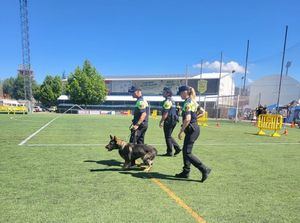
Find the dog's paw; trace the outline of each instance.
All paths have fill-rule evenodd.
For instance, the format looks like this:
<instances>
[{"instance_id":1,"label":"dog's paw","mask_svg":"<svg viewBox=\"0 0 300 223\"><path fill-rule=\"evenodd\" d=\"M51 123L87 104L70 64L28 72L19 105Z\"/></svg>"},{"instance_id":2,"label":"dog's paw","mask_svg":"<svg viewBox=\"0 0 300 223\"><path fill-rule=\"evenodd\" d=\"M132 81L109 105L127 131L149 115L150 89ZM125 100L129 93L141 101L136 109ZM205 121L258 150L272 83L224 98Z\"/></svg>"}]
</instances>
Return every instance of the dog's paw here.
<instances>
[{"instance_id":1,"label":"dog's paw","mask_svg":"<svg viewBox=\"0 0 300 223\"><path fill-rule=\"evenodd\" d=\"M146 172L150 172L150 171L152 167L150 166L146 168L142 171Z\"/></svg>"}]
</instances>

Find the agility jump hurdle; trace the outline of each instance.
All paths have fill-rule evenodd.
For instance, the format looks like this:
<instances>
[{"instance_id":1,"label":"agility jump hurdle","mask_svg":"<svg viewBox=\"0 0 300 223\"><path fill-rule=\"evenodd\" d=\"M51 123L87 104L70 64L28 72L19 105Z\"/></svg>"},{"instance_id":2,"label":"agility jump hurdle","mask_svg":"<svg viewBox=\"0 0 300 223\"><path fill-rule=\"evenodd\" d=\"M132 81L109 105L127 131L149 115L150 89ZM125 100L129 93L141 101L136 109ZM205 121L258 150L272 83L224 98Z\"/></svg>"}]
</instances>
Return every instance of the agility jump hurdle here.
<instances>
[{"instance_id":1,"label":"agility jump hurdle","mask_svg":"<svg viewBox=\"0 0 300 223\"><path fill-rule=\"evenodd\" d=\"M156 120L157 118L157 110L153 110L151 116L152 118Z\"/></svg>"},{"instance_id":2,"label":"agility jump hurdle","mask_svg":"<svg viewBox=\"0 0 300 223\"><path fill-rule=\"evenodd\" d=\"M258 131L257 135L263 135L267 134L262 130L274 130L274 133L270 135L273 137L280 137L280 135L278 132L282 127L283 122L283 118L281 115L271 114L260 114L258 118L257 126L259 129L259 133Z\"/></svg>"},{"instance_id":3,"label":"agility jump hurdle","mask_svg":"<svg viewBox=\"0 0 300 223\"><path fill-rule=\"evenodd\" d=\"M203 126L204 127L209 125L207 124L208 118L208 112L204 112L204 115L198 118L197 121L198 125Z\"/></svg>"}]
</instances>

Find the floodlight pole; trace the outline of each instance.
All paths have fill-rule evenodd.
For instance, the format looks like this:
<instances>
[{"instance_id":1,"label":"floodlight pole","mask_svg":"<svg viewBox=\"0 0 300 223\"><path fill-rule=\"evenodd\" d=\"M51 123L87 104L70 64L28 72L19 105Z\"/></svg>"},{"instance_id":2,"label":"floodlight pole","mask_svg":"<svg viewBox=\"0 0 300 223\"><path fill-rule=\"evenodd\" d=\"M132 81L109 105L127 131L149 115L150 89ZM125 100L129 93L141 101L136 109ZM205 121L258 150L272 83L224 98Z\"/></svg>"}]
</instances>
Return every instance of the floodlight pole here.
<instances>
[{"instance_id":1,"label":"floodlight pole","mask_svg":"<svg viewBox=\"0 0 300 223\"><path fill-rule=\"evenodd\" d=\"M202 77L203 69L203 60L201 59L200 73L199 80L198 88L199 96L199 106L201 106L201 98L200 100L201 94L201 90L200 89Z\"/></svg>"},{"instance_id":2,"label":"floodlight pole","mask_svg":"<svg viewBox=\"0 0 300 223\"><path fill-rule=\"evenodd\" d=\"M247 72L248 60L249 46L249 41L248 39L247 44L246 56L245 69L244 78L243 89L242 93L244 96L245 92L246 78Z\"/></svg>"},{"instance_id":3,"label":"floodlight pole","mask_svg":"<svg viewBox=\"0 0 300 223\"><path fill-rule=\"evenodd\" d=\"M238 119L238 115L239 105L240 96L238 93L237 100L236 110L235 117L235 122L236 124Z\"/></svg>"},{"instance_id":4,"label":"floodlight pole","mask_svg":"<svg viewBox=\"0 0 300 223\"><path fill-rule=\"evenodd\" d=\"M219 80L218 90L217 103L216 119L216 120L218 119L219 111L218 112L219 108L219 103L220 89L221 83L220 85L221 79L222 68L223 58L223 52L221 51L220 63L220 67Z\"/></svg>"},{"instance_id":5,"label":"floodlight pole","mask_svg":"<svg viewBox=\"0 0 300 223\"><path fill-rule=\"evenodd\" d=\"M3 85L1 78L0 79L0 97L3 98L4 98Z\"/></svg>"},{"instance_id":6,"label":"floodlight pole","mask_svg":"<svg viewBox=\"0 0 300 223\"><path fill-rule=\"evenodd\" d=\"M288 76L288 72L289 68L291 65L291 61L288 61L286 65L286 76Z\"/></svg>"},{"instance_id":7,"label":"floodlight pole","mask_svg":"<svg viewBox=\"0 0 300 223\"><path fill-rule=\"evenodd\" d=\"M285 37L284 41L284 45L282 59L281 70L279 84L278 96L276 110L276 114L280 113L279 112L279 105L281 90L282 79L283 71L284 63L285 55L286 45L288 30L288 26L286 26Z\"/></svg>"},{"instance_id":8,"label":"floodlight pole","mask_svg":"<svg viewBox=\"0 0 300 223\"><path fill-rule=\"evenodd\" d=\"M188 65L186 65L185 79L185 84L187 87L188 83Z\"/></svg>"},{"instance_id":9,"label":"floodlight pole","mask_svg":"<svg viewBox=\"0 0 300 223\"><path fill-rule=\"evenodd\" d=\"M241 78L241 82L239 90L239 95L242 95L242 85L244 77L243 75Z\"/></svg>"},{"instance_id":10,"label":"floodlight pole","mask_svg":"<svg viewBox=\"0 0 300 223\"><path fill-rule=\"evenodd\" d=\"M200 73L202 76L203 70L203 59L201 59Z\"/></svg>"},{"instance_id":11,"label":"floodlight pole","mask_svg":"<svg viewBox=\"0 0 300 223\"><path fill-rule=\"evenodd\" d=\"M259 92L258 105L258 107L261 103L261 92Z\"/></svg>"}]
</instances>

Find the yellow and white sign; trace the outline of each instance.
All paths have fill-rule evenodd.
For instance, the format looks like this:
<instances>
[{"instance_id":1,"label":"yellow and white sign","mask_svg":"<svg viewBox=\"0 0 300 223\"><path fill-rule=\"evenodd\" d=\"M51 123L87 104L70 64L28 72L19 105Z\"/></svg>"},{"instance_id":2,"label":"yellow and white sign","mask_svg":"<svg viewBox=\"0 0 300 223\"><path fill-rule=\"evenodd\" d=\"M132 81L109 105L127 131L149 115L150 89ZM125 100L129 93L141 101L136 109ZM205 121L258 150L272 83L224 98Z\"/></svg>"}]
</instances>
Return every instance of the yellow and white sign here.
<instances>
[{"instance_id":1,"label":"yellow and white sign","mask_svg":"<svg viewBox=\"0 0 300 223\"><path fill-rule=\"evenodd\" d=\"M207 90L207 85L208 81L206 80L199 80L198 83L198 91L202 94L206 92Z\"/></svg>"}]
</instances>

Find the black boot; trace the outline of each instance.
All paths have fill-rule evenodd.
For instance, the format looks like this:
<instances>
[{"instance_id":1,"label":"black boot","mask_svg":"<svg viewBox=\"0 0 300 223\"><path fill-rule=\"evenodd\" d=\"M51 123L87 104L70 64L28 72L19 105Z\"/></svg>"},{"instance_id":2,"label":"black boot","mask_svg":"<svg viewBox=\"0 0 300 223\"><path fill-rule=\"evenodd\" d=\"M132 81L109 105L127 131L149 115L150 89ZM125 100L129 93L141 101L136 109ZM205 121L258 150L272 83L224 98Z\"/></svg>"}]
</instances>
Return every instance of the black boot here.
<instances>
[{"instance_id":1,"label":"black boot","mask_svg":"<svg viewBox=\"0 0 300 223\"><path fill-rule=\"evenodd\" d=\"M178 150L177 148L174 154L174 156L175 156L181 152L181 149L178 148Z\"/></svg>"},{"instance_id":2,"label":"black boot","mask_svg":"<svg viewBox=\"0 0 300 223\"><path fill-rule=\"evenodd\" d=\"M202 174L202 179L199 181L202 183L207 179L209 174L210 174L211 170L210 168L205 168L202 172L201 170Z\"/></svg>"},{"instance_id":3,"label":"black boot","mask_svg":"<svg viewBox=\"0 0 300 223\"><path fill-rule=\"evenodd\" d=\"M130 167L132 168L137 166L136 162L137 161L133 160L132 159Z\"/></svg>"},{"instance_id":4,"label":"black boot","mask_svg":"<svg viewBox=\"0 0 300 223\"><path fill-rule=\"evenodd\" d=\"M160 155L163 156L172 157L173 156L172 153L167 153Z\"/></svg>"},{"instance_id":5,"label":"black boot","mask_svg":"<svg viewBox=\"0 0 300 223\"><path fill-rule=\"evenodd\" d=\"M189 173L185 171L180 172L182 173L175 174L175 177L180 178L188 178L189 177Z\"/></svg>"}]
</instances>

